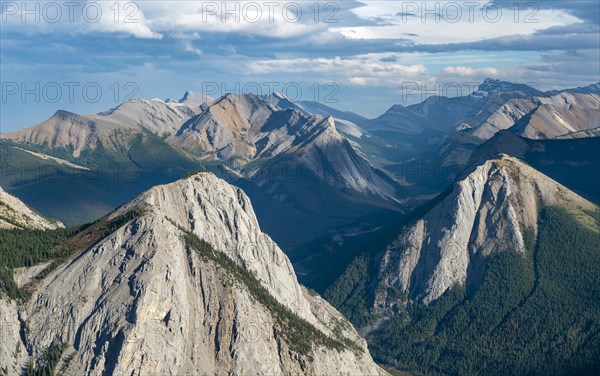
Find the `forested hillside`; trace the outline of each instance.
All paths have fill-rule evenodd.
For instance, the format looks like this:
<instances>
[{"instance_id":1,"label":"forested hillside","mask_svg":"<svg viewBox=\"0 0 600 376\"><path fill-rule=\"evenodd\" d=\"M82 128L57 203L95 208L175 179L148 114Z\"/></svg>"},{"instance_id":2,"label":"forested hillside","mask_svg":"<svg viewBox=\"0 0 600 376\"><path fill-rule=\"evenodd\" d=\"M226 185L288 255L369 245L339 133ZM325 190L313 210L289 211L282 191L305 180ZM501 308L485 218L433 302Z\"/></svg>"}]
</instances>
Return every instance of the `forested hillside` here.
<instances>
[{"instance_id":1,"label":"forested hillside","mask_svg":"<svg viewBox=\"0 0 600 376\"><path fill-rule=\"evenodd\" d=\"M600 271L600 234L598 226L584 226L564 210L556 207L544 207L541 213L537 239L526 238L528 252L524 255L508 250L490 257L482 284L475 291L469 291L463 286L457 286L428 306L418 303L411 304L382 325L382 329L370 338L370 348L376 360L400 370L426 374L457 375L483 374L488 375L523 374L542 375L571 374L593 374L600 366L600 285L596 282ZM358 326L363 325L371 318L364 304L370 297L368 292L370 257L366 255L357 259L338 282L325 295Z\"/></svg>"},{"instance_id":2,"label":"forested hillside","mask_svg":"<svg viewBox=\"0 0 600 376\"><path fill-rule=\"evenodd\" d=\"M143 212L135 210L113 219L103 218L92 224L71 227L66 229L48 230L15 229L9 230L0 230L0 296L7 295L13 299L25 296L26 291L19 289L13 278L15 269L23 267L27 268L46 261L53 261L39 276L44 276L51 270L70 257L85 249L114 231L127 222L133 219Z\"/></svg>"}]
</instances>

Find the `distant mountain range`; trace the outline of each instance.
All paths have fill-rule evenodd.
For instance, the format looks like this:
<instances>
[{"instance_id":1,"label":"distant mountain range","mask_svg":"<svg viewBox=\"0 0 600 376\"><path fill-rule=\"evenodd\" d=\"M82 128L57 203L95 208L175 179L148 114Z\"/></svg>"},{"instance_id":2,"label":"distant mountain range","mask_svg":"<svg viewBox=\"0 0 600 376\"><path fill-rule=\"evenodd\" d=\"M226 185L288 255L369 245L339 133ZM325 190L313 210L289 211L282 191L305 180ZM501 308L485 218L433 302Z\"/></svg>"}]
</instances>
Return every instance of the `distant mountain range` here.
<instances>
[{"instance_id":1,"label":"distant mountain range","mask_svg":"<svg viewBox=\"0 0 600 376\"><path fill-rule=\"evenodd\" d=\"M0 155L4 159L1 186L47 216L72 224L93 221L141 192L157 184L167 183L197 169L207 169L243 188L257 204L257 212L262 224L277 241L292 248L304 247L311 242L338 239L340 233L352 233L356 227L363 233L386 224L393 213L406 212L443 190L469 162L471 152L501 128L528 137L558 139L595 136L598 125L598 85L556 92L543 93L528 86L487 79L472 95L456 98L432 97L422 103L406 107L396 104L380 117L370 120L351 112L340 111L316 102L294 102L278 92L266 97L229 94L217 99L189 91L179 100L132 100L97 115L81 115L60 111L38 126L0 135ZM290 229L288 218L295 218L297 225ZM303 250L299 259L306 259L309 252ZM45 200L46 194L55 197L53 201ZM340 246L351 239L345 236Z\"/></svg>"},{"instance_id":2,"label":"distant mountain range","mask_svg":"<svg viewBox=\"0 0 600 376\"><path fill-rule=\"evenodd\" d=\"M399 374L593 374L600 365L600 291L595 277L600 274L600 119L600 85L544 93L527 85L486 79L473 94L456 98L434 97L410 106L395 105L374 120L313 102L295 102L277 92L267 96L227 94L217 99L189 91L179 100L133 100L93 116L59 111L39 125L0 136L0 326L13 328L0 345L0 373L149 374L287 374L310 375L347 374L386 375L376 362Z\"/></svg>"},{"instance_id":3,"label":"distant mountain range","mask_svg":"<svg viewBox=\"0 0 600 376\"><path fill-rule=\"evenodd\" d=\"M377 228L386 221L385 217L403 210L409 193L403 186L360 155L343 134L338 131L333 117L310 114L302 108L281 108L275 102L276 96L261 98L251 94L240 96L231 94L199 104L203 95L188 91L181 100L133 100L96 115L80 115L59 111L40 125L0 136L0 155L4 162L1 186L48 217L56 218L69 225L93 221L152 186L173 181L189 172L201 169L208 170L243 188L257 204L257 212L262 225L283 247L298 250L316 239L329 235L335 229L358 222ZM309 252L297 251L295 257L306 258ZM292 217L295 225L288 225ZM386 213L380 217L374 214Z\"/></svg>"}]
</instances>

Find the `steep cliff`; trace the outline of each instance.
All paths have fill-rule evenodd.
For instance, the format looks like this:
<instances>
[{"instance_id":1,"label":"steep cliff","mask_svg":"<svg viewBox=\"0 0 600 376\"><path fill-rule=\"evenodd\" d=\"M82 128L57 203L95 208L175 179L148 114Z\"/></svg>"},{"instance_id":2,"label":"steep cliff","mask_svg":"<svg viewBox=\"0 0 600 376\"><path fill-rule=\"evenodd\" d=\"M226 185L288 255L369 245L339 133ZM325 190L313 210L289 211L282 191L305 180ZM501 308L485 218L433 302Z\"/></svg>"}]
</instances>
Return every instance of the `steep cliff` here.
<instances>
[{"instance_id":1,"label":"steep cliff","mask_svg":"<svg viewBox=\"0 0 600 376\"><path fill-rule=\"evenodd\" d=\"M271 239L261 231L249 200L242 191L208 173L200 173L174 183L153 188L119 209L106 219L110 222L132 212L140 214L56 269L37 285L26 306L21 307L23 338L29 354L41 368L51 352L62 354L51 366L68 373L87 375L123 374L131 375L274 374L298 375L351 374L378 375L382 372L370 357L365 342L342 316L322 299L300 286L288 259ZM6 308L8 317L14 317L14 304L9 302ZM4 364L18 363L9 357Z\"/></svg>"}]
</instances>

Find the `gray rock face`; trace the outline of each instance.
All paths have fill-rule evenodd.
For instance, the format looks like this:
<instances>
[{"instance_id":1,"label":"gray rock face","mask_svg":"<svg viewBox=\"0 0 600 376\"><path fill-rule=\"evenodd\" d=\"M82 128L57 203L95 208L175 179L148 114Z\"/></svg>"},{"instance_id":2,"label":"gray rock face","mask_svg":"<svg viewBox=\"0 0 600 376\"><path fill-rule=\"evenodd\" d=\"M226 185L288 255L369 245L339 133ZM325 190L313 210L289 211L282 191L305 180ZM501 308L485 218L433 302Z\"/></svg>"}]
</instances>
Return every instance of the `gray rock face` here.
<instances>
[{"instance_id":1,"label":"gray rock face","mask_svg":"<svg viewBox=\"0 0 600 376\"><path fill-rule=\"evenodd\" d=\"M20 336L21 324L19 321L19 316L17 303L6 299L0 296L0 370L5 370L10 375L17 375L21 374L21 370L27 359L27 352Z\"/></svg>"},{"instance_id":2,"label":"gray rock face","mask_svg":"<svg viewBox=\"0 0 600 376\"><path fill-rule=\"evenodd\" d=\"M50 221L35 212L28 207L21 201L15 197L7 193L0 187L0 229L28 228L31 229L56 229L64 227L63 223L56 221Z\"/></svg>"},{"instance_id":3,"label":"gray rock face","mask_svg":"<svg viewBox=\"0 0 600 376\"><path fill-rule=\"evenodd\" d=\"M32 358L40 358L53 343L69 344L58 367L68 374L87 375L355 375L377 375L384 374L371 359L365 342L342 316L322 299L313 295L299 285L290 262L276 244L261 231L247 196L240 190L206 172L168 185L153 188L112 214L112 219L135 208L145 208L144 214L126 224L47 276L38 287L22 313L28 328L26 339ZM289 323L280 318L277 308L258 299L254 289L224 266L190 248L184 238L186 231L206 241L254 276L273 299L313 330L346 345L336 348L317 341L308 352L299 351L297 341L314 341L301 335L288 336ZM1 302L2 317L15 317L14 303ZM10 355L2 364L18 363L19 359Z\"/></svg>"},{"instance_id":4,"label":"gray rock face","mask_svg":"<svg viewBox=\"0 0 600 376\"><path fill-rule=\"evenodd\" d=\"M387 247L380 266L379 275L380 288L377 293L375 308L384 313L394 306L406 304L407 299L417 299L428 305L453 286L476 283L485 258L494 253L501 252L511 249L520 253L526 253L525 231L535 236L537 229L538 212L541 205L558 205L568 210L577 210L582 222L595 223L585 210L593 212L597 207L556 182L514 158L505 156L499 159L487 161L464 176L446 197L422 217L404 229L395 241ZM403 298L394 298L388 295L389 289L401 291Z\"/></svg>"},{"instance_id":5,"label":"gray rock face","mask_svg":"<svg viewBox=\"0 0 600 376\"><path fill-rule=\"evenodd\" d=\"M531 139L550 139L589 130L598 127L600 123L600 95L592 93L586 94L565 92L550 96L512 99L495 111L483 122L475 127L472 134L481 139L487 140L500 130L509 129L516 134Z\"/></svg>"}]
</instances>

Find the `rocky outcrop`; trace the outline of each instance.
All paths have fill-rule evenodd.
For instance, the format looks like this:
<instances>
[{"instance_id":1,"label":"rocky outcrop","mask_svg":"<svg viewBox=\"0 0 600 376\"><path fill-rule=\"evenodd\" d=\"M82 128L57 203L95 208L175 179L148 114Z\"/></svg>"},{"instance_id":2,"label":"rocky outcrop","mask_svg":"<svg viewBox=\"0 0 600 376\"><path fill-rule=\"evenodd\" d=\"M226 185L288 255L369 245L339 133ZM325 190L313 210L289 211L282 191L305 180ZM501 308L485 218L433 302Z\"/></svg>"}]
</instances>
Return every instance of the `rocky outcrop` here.
<instances>
[{"instance_id":1,"label":"rocky outcrop","mask_svg":"<svg viewBox=\"0 0 600 376\"><path fill-rule=\"evenodd\" d=\"M381 264L378 277L379 285L375 299L375 309L383 313L397 306L401 306L414 299L429 304L455 285L467 286L478 283L487 257L494 253L512 250L523 254L528 251L528 241L533 242L537 232L538 213L541 207L550 205L563 207L584 223L592 226L595 222L590 215L597 207L551 179L513 157L502 156L485 162L469 170L426 214L403 229L394 242L386 248ZM390 290L400 294L390 294Z\"/></svg>"},{"instance_id":2,"label":"rocky outcrop","mask_svg":"<svg viewBox=\"0 0 600 376\"><path fill-rule=\"evenodd\" d=\"M591 129L585 130L569 133L555 138L558 139L570 139L585 138L600 137L600 127L599 127Z\"/></svg>"},{"instance_id":3,"label":"rocky outcrop","mask_svg":"<svg viewBox=\"0 0 600 376\"><path fill-rule=\"evenodd\" d=\"M55 229L65 227L61 222L48 220L32 210L21 201L15 197L7 193L0 187L0 229L28 228L31 229Z\"/></svg>"},{"instance_id":4,"label":"rocky outcrop","mask_svg":"<svg viewBox=\"0 0 600 376\"><path fill-rule=\"evenodd\" d=\"M144 212L51 273L42 281L21 313L26 326L26 344L32 358L39 359L53 346L64 346L64 353L56 367L67 374L90 375L249 375L378 375L383 373L371 359L364 341L344 318L328 304L299 285L289 260L272 240L261 231L249 200L243 192L208 173L200 173L171 184L153 188L122 207L108 218L115 219L134 210ZM211 246L200 247L190 239L201 239ZM14 310L10 304L7 315L14 317Z\"/></svg>"},{"instance_id":5,"label":"rocky outcrop","mask_svg":"<svg viewBox=\"0 0 600 376\"><path fill-rule=\"evenodd\" d=\"M596 94L570 93L566 92L550 96L546 96L512 99L496 110L480 124L475 123L473 133L475 137L486 140L490 138L500 130L509 129L516 134L531 139L552 139L565 135L596 128L600 122L600 96Z\"/></svg>"},{"instance_id":6,"label":"rocky outcrop","mask_svg":"<svg viewBox=\"0 0 600 376\"><path fill-rule=\"evenodd\" d=\"M580 94L562 93L551 97L539 99L540 105L527 115L518 121L511 130L515 133L524 137L532 139L552 139L567 135L576 135L576 137L587 136L587 132L593 132L592 129L600 127L600 96L596 94Z\"/></svg>"}]
</instances>

